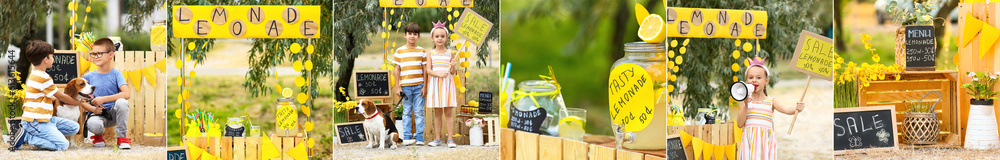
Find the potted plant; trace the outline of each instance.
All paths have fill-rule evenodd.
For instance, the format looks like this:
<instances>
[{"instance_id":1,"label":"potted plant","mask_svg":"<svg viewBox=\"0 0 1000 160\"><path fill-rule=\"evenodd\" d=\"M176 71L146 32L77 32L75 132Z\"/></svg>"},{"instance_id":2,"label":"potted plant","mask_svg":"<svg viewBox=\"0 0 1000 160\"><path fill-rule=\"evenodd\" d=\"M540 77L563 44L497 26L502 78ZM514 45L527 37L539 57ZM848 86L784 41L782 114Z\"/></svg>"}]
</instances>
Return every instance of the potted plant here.
<instances>
[{"instance_id":1,"label":"potted plant","mask_svg":"<svg viewBox=\"0 0 1000 160\"><path fill-rule=\"evenodd\" d=\"M939 17L933 17L932 12L936 10L936 5L939 4L937 0L918 0L913 2L913 8L908 10L908 7L901 7L898 1L890 1L885 9L889 14L891 19L894 24L900 25L896 32L895 45L895 63L899 66L906 68L905 32L905 28L908 26L928 26L933 27L934 20L943 19Z\"/></svg>"},{"instance_id":2,"label":"potted plant","mask_svg":"<svg viewBox=\"0 0 1000 160\"><path fill-rule=\"evenodd\" d=\"M968 72L968 76L972 82L961 85L970 91L966 93L974 97L970 101L970 105L968 121L966 128L968 128L964 145L968 149L990 149L1000 144L998 138L997 127L993 104L994 96L999 92L993 91L994 86L997 81L997 76L1000 75L1000 72L994 73L984 72L986 73Z\"/></svg>"},{"instance_id":3,"label":"potted plant","mask_svg":"<svg viewBox=\"0 0 1000 160\"><path fill-rule=\"evenodd\" d=\"M395 115L392 116L395 123L394 123L397 130L402 130L403 128L402 118L403 112L403 107L395 107L395 109L391 112Z\"/></svg>"},{"instance_id":4,"label":"potted plant","mask_svg":"<svg viewBox=\"0 0 1000 160\"><path fill-rule=\"evenodd\" d=\"M482 120L484 119L476 118L472 118L466 120L465 124L470 127L469 133L469 137L470 145L475 146L483 146L483 132L482 128L485 124L486 123Z\"/></svg>"},{"instance_id":5,"label":"potted plant","mask_svg":"<svg viewBox=\"0 0 1000 160\"><path fill-rule=\"evenodd\" d=\"M940 124L934 112L936 104L941 101L933 103L925 102L921 100L910 102L905 102L907 109L904 114L902 130L904 143L918 145L936 144L939 136L940 128ZM940 92L934 91L928 93L925 97L931 93L938 93L940 96Z\"/></svg>"}]
</instances>

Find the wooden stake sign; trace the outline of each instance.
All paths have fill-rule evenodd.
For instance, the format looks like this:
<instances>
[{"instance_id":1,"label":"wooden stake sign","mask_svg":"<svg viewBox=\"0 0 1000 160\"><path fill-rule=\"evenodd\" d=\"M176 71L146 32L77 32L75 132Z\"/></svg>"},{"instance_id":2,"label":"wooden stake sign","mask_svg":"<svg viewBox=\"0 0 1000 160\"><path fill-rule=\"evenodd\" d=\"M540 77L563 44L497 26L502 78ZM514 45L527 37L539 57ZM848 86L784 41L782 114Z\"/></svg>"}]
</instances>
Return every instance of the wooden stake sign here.
<instances>
[{"instance_id":1,"label":"wooden stake sign","mask_svg":"<svg viewBox=\"0 0 1000 160\"><path fill-rule=\"evenodd\" d=\"M807 31L803 30L800 35L796 49L794 53L792 61L789 66L794 70L807 74L808 76L805 87L799 101L797 102L802 102L811 80L813 76L815 76L828 81L832 80L833 68L833 44L832 39ZM797 118L798 112L797 110L787 133L790 134Z\"/></svg>"},{"instance_id":2,"label":"wooden stake sign","mask_svg":"<svg viewBox=\"0 0 1000 160\"><path fill-rule=\"evenodd\" d=\"M474 43L481 47L494 24L472 10L468 8L466 8L458 20L455 26L454 32L464 38Z\"/></svg>"}]
</instances>

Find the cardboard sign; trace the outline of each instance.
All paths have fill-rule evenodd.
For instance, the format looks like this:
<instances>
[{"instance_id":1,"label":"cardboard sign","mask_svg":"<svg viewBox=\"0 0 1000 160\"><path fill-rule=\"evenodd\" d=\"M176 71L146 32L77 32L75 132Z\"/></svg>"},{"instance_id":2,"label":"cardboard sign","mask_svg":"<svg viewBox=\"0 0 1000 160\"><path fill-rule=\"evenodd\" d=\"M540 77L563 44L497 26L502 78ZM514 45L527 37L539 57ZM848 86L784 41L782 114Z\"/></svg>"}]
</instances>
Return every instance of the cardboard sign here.
<instances>
[{"instance_id":1,"label":"cardboard sign","mask_svg":"<svg viewBox=\"0 0 1000 160\"><path fill-rule=\"evenodd\" d=\"M351 122L347 123L343 123L335 124L335 129L338 140L338 144L346 144L364 142L366 141L366 134L364 130L363 122Z\"/></svg>"},{"instance_id":2,"label":"cardboard sign","mask_svg":"<svg viewBox=\"0 0 1000 160\"><path fill-rule=\"evenodd\" d=\"M731 38L754 39L763 39L767 38L767 19L767 11L746 10L709 9L701 8L690 8L668 7L666 15L667 35L669 37L711 38Z\"/></svg>"},{"instance_id":3,"label":"cardboard sign","mask_svg":"<svg viewBox=\"0 0 1000 160\"><path fill-rule=\"evenodd\" d=\"M848 150L874 150L898 147L896 123L896 113L895 106L890 105L884 106L870 106L850 108L837 108L834 112L834 154L842 154Z\"/></svg>"},{"instance_id":4,"label":"cardboard sign","mask_svg":"<svg viewBox=\"0 0 1000 160\"><path fill-rule=\"evenodd\" d=\"M488 20L477 13L466 7L461 16L458 20L453 31L457 34L473 43L477 44L478 46L482 46L492 27L493 23Z\"/></svg>"},{"instance_id":5,"label":"cardboard sign","mask_svg":"<svg viewBox=\"0 0 1000 160\"><path fill-rule=\"evenodd\" d=\"M807 31L803 30L800 34L796 49L794 53L789 67L797 71L813 76L830 81L833 74L833 64L834 60L833 51L833 43L832 39Z\"/></svg>"},{"instance_id":6,"label":"cardboard sign","mask_svg":"<svg viewBox=\"0 0 1000 160\"><path fill-rule=\"evenodd\" d=\"M80 73L78 62L79 62L76 51L62 50L57 50L53 55L54 61L51 67L46 70L46 73L48 73L56 85L57 84L66 84L71 80L78 77Z\"/></svg>"},{"instance_id":7,"label":"cardboard sign","mask_svg":"<svg viewBox=\"0 0 1000 160\"><path fill-rule=\"evenodd\" d=\"M509 116L508 127L515 130L536 133L541 133L541 126L547 115L547 114L544 108L538 108L534 110L530 111L522 111L515 108L509 108L511 112L507 115Z\"/></svg>"},{"instance_id":8,"label":"cardboard sign","mask_svg":"<svg viewBox=\"0 0 1000 160\"><path fill-rule=\"evenodd\" d=\"M354 86L354 92L350 95L356 99L364 99L368 98L375 99L389 98L393 94L391 88L393 86L389 81L390 71L384 70L372 70L370 71L355 71L353 76L351 78L351 85Z\"/></svg>"},{"instance_id":9,"label":"cardboard sign","mask_svg":"<svg viewBox=\"0 0 1000 160\"><path fill-rule=\"evenodd\" d=\"M207 6L173 6L171 10L173 15L171 26L173 38L320 38L320 18L323 13L320 6L310 5L272 6L268 5L262 6L219 6L215 5Z\"/></svg>"},{"instance_id":10,"label":"cardboard sign","mask_svg":"<svg viewBox=\"0 0 1000 160\"><path fill-rule=\"evenodd\" d=\"M609 76L608 83L609 112L613 123L623 126L623 130L628 131L639 131L643 129L652 121L654 108L653 83L651 78L644 68L638 65L630 63L625 63L615 67Z\"/></svg>"},{"instance_id":11,"label":"cardboard sign","mask_svg":"<svg viewBox=\"0 0 1000 160\"><path fill-rule=\"evenodd\" d=\"M379 0L380 7L391 8L433 8L456 7L473 7L474 0Z\"/></svg>"},{"instance_id":12,"label":"cardboard sign","mask_svg":"<svg viewBox=\"0 0 1000 160\"><path fill-rule=\"evenodd\" d=\"M479 107L478 112L481 113L492 113L493 96L493 92L479 92Z\"/></svg>"},{"instance_id":13,"label":"cardboard sign","mask_svg":"<svg viewBox=\"0 0 1000 160\"><path fill-rule=\"evenodd\" d=\"M188 151L186 146L180 146L176 147L171 147L167 148L167 152L166 159L169 160L187 160L188 158Z\"/></svg>"},{"instance_id":14,"label":"cardboard sign","mask_svg":"<svg viewBox=\"0 0 1000 160\"><path fill-rule=\"evenodd\" d=\"M667 160L687 160L686 153L681 137L678 135L668 135L667 138L667 156Z\"/></svg>"},{"instance_id":15,"label":"cardboard sign","mask_svg":"<svg viewBox=\"0 0 1000 160\"><path fill-rule=\"evenodd\" d=\"M906 66L907 68L916 67L928 67L933 68L935 65L936 47L935 28L932 26L905 26Z\"/></svg>"}]
</instances>

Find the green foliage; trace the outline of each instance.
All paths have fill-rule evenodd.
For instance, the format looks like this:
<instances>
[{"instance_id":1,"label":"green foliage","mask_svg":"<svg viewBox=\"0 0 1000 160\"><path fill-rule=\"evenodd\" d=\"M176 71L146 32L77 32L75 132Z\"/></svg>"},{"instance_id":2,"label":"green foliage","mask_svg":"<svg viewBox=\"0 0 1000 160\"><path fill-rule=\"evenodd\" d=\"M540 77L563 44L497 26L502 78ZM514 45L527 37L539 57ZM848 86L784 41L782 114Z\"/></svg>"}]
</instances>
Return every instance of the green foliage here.
<instances>
[{"instance_id":1,"label":"green foliage","mask_svg":"<svg viewBox=\"0 0 1000 160\"><path fill-rule=\"evenodd\" d=\"M686 48L688 53L680 56L685 60L677 73L679 78L686 79L686 87L678 94L671 94L675 98L683 97L683 105L685 109L685 115L695 115L698 108L707 108L713 104L720 106L726 106L730 97L728 87L713 87L713 85L722 86L732 83L732 77L737 76L743 79L743 71L733 72L731 67L733 63L738 63L743 68L743 58L755 55L746 53L738 60L728 56L719 56L720 53L730 53L740 48L733 45L735 39L720 39L692 39L690 43ZM811 11L813 1L779 0L775 1L757 0L751 0L746 2L720 1L668 1L668 6L676 7L734 9L745 10L758 10L767 11L768 19L767 38L759 40L759 57L767 58L767 65L773 69L778 60L789 60L794 52L794 48L801 31L805 30L825 35L816 25L817 21L830 18L819 17L819 14ZM776 72L772 72L769 87L780 81L781 75ZM667 41L677 40L679 42L689 38L672 38ZM745 40L741 41L758 42L757 40ZM676 48L670 48L676 52ZM671 83L676 86L676 82Z\"/></svg>"},{"instance_id":2,"label":"green foliage","mask_svg":"<svg viewBox=\"0 0 1000 160\"><path fill-rule=\"evenodd\" d=\"M978 100L999 99L995 96L1000 92L996 91L993 91L995 85L998 80L997 78L998 74L987 72L967 72L970 79L971 77L971 82L963 84L962 87L970 90L966 93L974 97L972 98Z\"/></svg>"},{"instance_id":3,"label":"green foliage","mask_svg":"<svg viewBox=\"0 0 1000 160\"><path fill-rule=\"evenodd\" d=\"M935 103L931 102L913 101L904 101L907 107L907 113L932 113L934 108Z\"/></svg>"},{"instance_id":4,"label":"green foliage","mask_svg":"<svg viewBox=\"0 0 1000 160\"><path fill-rule=\"evenodd\" d=\"M898 7L899 5L897 1L890 1L888 5L887 4L885 10L889 13L891 18L894 23L901 25L932 25L934 19L939 19L944 20L941 17L931 18L935 15L931 15L931 11L936 10L937 0L930 0L922 2L913 2L914 7L913 10L907 10L907 9Z\"/></svg>"}]
</instances>

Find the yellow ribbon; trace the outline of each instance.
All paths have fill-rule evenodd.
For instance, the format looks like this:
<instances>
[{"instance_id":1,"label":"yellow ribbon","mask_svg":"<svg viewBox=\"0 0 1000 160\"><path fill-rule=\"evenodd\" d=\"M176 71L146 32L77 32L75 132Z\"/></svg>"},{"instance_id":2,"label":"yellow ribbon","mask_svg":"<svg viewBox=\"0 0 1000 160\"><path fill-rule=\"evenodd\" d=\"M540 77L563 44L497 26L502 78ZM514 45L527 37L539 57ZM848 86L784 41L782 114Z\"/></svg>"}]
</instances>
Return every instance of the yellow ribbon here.
<instances>
[{"instance_id":1,"label":"yellow ribbon","mask_svg":"<svg viewBox=\"0 0 1000 160\"><path fill-rule=\"evenodd\" d=\"M543 75L538 75L542 80L547 82L557 88L553 91L543 92L526 92L519 90L515 91L515 95L512 101L517 101L522 98L529 95L535 105L535 106L541 108L537 101L534 97L536 96L551 96L554 100L555 96L561 94L561 87L555 77L554 71L552 67L548 65L549 72L549 76Z\"/></svg>"}]
</instances>

